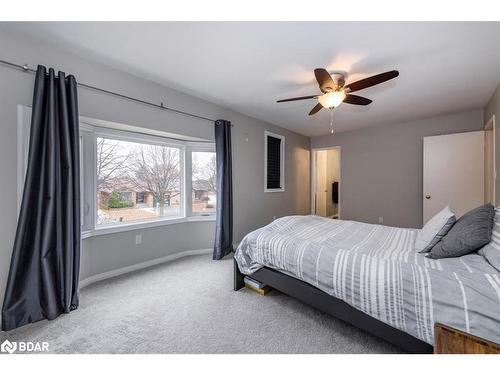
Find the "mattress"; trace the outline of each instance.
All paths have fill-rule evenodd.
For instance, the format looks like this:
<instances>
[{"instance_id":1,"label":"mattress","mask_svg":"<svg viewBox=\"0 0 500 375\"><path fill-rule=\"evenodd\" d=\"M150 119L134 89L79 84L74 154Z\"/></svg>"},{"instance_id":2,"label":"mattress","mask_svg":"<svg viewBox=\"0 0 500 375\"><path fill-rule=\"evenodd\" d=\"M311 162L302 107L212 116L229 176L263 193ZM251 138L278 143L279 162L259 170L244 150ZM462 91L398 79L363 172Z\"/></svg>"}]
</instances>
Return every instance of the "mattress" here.
<instances>
[{"instance_id":1,"label":"mattress","mask_svg":"<svg viewBox=\"0 0 500 375\"><path fill-rule=\"evenodd\" d=\"M432 345L434 332L433 328L435 321L496 342L500 342L500 273L481 256L475 253L461 257L435 260L429 259L415 251L414 246L417 230L362 223L353 221L335 220L314 216L288 216L277 220L266 226L248 234L239 245L235 253L235 258L241 273L249 275L263 267L268 267L287 274L308 283L383 322Z\"/></svg>"}]
</instances>

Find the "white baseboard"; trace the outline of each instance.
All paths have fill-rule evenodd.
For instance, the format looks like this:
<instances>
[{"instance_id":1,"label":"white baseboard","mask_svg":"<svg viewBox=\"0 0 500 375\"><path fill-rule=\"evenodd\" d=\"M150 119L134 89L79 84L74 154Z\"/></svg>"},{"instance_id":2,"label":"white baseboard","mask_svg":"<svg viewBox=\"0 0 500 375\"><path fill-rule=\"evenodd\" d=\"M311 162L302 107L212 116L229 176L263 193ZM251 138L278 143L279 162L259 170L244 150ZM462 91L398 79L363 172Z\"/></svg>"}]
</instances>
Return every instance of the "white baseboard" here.
<instances>
[{"instance_id":1,"label":"white baseboard","mask_svg":"<svg viewBox=\"0 0 500 375\"><path fill-rule=\"evenodd\" d=\"M163 257L154 259L140 263L110 271L91 276L79 282L79 287L82 288L99 281L107 279L131 272L149 267L163 263L169 262L183 257L197 255L213 253L213 249L200 249L198 250L189 250L173 254Z\"/></svg>"}]
</instances>

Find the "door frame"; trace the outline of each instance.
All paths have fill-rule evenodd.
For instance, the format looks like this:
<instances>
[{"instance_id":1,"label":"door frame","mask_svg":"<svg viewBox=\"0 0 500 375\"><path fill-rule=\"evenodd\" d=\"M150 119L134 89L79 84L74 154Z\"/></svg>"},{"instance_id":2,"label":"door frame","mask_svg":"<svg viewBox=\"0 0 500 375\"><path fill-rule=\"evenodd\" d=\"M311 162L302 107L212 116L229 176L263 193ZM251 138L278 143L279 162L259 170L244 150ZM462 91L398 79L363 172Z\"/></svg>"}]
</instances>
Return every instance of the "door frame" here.
<instances>
[{"instance_id":1,"label":"door frame","mask_svg":"<svg viewBox=\"0 0 500 375\"><path fill-rule=\"evenodd\" d=\"M316 194L316 174L317 176L316 167L316 152L328 150L337 149L339 153L339 176L340 184L342 181L342 166L341 159L342 157L341 146L333 146L329 147L311 148L311 163L310 167L311 173L310 196L310 213L315 216ZM341 205L341 189L339 185L338 202L338 218L341 219L341 212L342 214Z\"/></svg>"},{"instance_id":2,"label":"door frame","mask_svg":"<svg viewBox=\"0 0 500 375\"><path fill-rule=\"evenodd\" d=\"M495 115L493 114L486 123L484 127L484 132L492 130L493 141L492 143L493 159L492 157L493 165L493 174L494 172L493 179L493 205L496 206L496 181L497 177L496 162L496 124Z\"/></svg>"}]
</instances>

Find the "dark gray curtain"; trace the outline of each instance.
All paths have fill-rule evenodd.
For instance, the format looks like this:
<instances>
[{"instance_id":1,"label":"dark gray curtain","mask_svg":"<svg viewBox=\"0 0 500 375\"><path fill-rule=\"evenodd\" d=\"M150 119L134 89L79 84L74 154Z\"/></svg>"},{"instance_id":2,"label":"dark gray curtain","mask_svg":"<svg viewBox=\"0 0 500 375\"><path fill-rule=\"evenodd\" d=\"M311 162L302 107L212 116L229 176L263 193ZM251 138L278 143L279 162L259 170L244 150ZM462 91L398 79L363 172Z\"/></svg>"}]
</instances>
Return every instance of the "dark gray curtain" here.
<instances>
[{"instance_id":1,"label":"dark gray curtain","mask_svg":"<svg viewBox=\"0 0 500 375\"><path fill-rule=\"evenodd\" d=\"M79 140L77 94L77 84L75 78L71 75L67 77L60 71L56 77L53 69L49 69L48 75L45 67L39 65L35 80L28 162L22 202L11 260L10 269L2 310L2 329L8 330L43 319L53 319L78 307L79 300L78 291L80 253L80 217Z\"/></svg>"},{"instance_id":2,"label":"dark gray curtain","mask_svg":"<svg viewBox=\"0 0 500 375\"><path fill-rule=\"evenodd\" d=\"M233 220L232 197L232 167L231 144L231 122L224 120L216 120L215 125L216 157L217 189L216 229L213 259L217 261L233 251Z\"/></svg>"}]
</instances>

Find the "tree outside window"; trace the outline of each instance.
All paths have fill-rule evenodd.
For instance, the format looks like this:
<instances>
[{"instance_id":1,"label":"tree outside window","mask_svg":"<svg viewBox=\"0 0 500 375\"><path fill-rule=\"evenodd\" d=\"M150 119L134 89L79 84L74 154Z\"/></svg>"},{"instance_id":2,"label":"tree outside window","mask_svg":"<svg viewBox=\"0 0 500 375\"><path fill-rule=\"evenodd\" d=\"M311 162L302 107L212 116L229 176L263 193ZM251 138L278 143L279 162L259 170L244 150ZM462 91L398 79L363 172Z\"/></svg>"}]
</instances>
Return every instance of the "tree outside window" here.
<instances>
[{"instance_id":1,"label":"tree outside window","mask_svg":"<svg viewBox=\"0 0 500 375\"><path fill-rule=\"evenodd\" d=\"M180 216L180 200L181 196L180 187L180 148L147 144L97 137L96 161L98 204L98 224L109 224L123 222L131 222L152 219L162 217L175 217Z\"/></svg>"},{"instance_id":2,"label":"tree outside window","mask_svg":"<svg viewBox=\"0 0 500 375\"><path fill-rule=\"evenodd\" d=\"M216 157L215 152L208 152L194 151L192 154L192 212L196 214L205 215L209 215L215 213L216 207L216 196L217 192L216 183Z\"/></svg>"}]
</instances>

